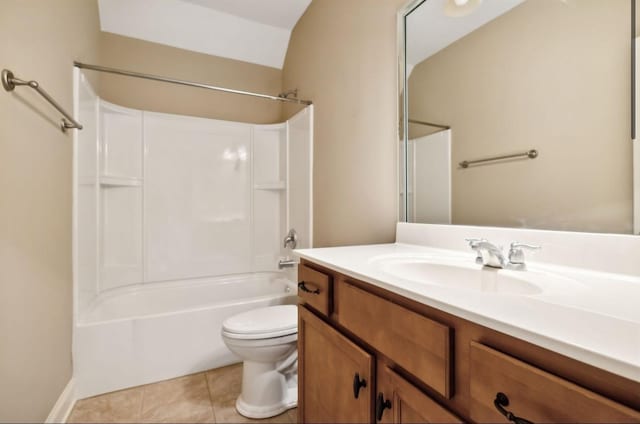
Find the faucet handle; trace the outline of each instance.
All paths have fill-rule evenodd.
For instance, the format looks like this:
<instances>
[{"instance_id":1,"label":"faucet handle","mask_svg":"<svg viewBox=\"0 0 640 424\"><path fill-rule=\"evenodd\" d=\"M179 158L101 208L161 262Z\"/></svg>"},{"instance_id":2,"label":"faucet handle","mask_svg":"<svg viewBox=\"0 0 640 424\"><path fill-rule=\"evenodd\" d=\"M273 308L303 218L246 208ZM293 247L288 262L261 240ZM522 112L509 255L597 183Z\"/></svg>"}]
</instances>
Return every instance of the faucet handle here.
<instances>
[{"instance_id":1,"label":"faucet handle","mask_svg":"<svg viewBox=\"0 0 640 424\"><path fill-rule=\"evenodd\" d=\"M522 243L517 242L513 242L510 246L509 255L509 261L511 264L524 265L525 261L525 257L522 249L535 250L541 249L541 246Z\"/></svg>"},{"instance_id":2,"label":"faucet handle","mask_svg":"<svg viewBox=\"0 0 640 424\"><path fill-rule=\"evenodd\" d=\"M485 242L487 242L487 240L483 238L465 238L465 241L467 241L469 245L472 249L476 249L480 243Z\"/></svg>"},{"instance_id":3,"label":"faucet handle","mask_svg":"<svg viewBox=\"0 0 640 424\"><path fill-rule=\"evenodd\" d=\"M521 249L523 248L532 250L536 250L541 249L541 246L537 245L533 245L524 243L517 242L513 242L510 246L511 249Z\"/></svg>"},{"instance_id":4,"label":"faucet handle","mask_svg":"<svg viewBox=\"0 0 640 424\"><path fill-rule=\"evenodd\" d=\"M292 227L287 234L284 239L283 247L286 248L290 245L292 250L296 248L297 246L297 242L298 238L297 233Z\"/></svg>"},{"instance_id":5,"label":"faucet handle","mask_svg":"<svg viewBox=\"0 0 640 424\"><path fill-rule=\"evenodd\" d=\"M483 264L483 260L482 255L479 249L478 248L480 243L487 242L487 240L483 238L466 238L465 240L467 241L471 249L476 250L477 255L475 261L478 264Z\"/></svg>"}]
</instances>

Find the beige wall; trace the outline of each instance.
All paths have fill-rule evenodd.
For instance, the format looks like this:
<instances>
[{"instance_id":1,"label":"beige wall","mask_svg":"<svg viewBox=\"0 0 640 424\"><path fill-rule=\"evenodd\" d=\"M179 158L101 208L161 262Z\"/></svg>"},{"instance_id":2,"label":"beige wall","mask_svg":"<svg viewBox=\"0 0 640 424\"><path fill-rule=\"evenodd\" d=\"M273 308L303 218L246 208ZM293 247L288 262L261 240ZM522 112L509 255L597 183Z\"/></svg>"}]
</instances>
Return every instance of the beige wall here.
<instances>
[{"instance_id":1,"label":"beige wall","mask_svg":"<svg viewBox=\"0 0 640 424\"><path fill-rule=\"evenodd\" d=\"M246 91L275 95L282 91L282 70L194 52L145 41L103 32L100 39L101 64L111 67L199 82ZM180 114L225 120L259 123L274 123L280 121L282 108L281 103L263 99L157 82L107 74L100 74L101 96L106 100L123 106L159 112Z\"/></svg>"},{"instance_id":2,"label":"beige wall","mask_svg":"<svg viewBox=\"0 0 640 424\"><path fill-rule=\"evenodd\" d=\"M406 1L316 0L310 6L293 31L283 70L284 87L298 87L299 97L311 99L315 105L314 158L314 242L316 246L325 246L387 242L393 241L397 214L397 148L396 11ZM286 115L293 111L286 106Z\"/></svg>"},{"instance_id":3,"label":"beige wall","mask_svg":"<svg viewBox=\"0 0 640 424\"><path fill-rule=\"evenodd\" d=\"M44 421L71 376L72 284L71 259L72 137L61 132L58 127L60 115L27 88L18 88L13 94L0 90L0 275L0 421ZM84 0L3 0L0 18L0 67L10 68L18 77L38 80L46 90L68 110L72 111L72 61L76 59L95 62L98 42L98 14L96 2Z\"/></svg>"},{"instance_id":4,"label":"beige wall","mask_svg":"<svg viewBox=\"0 0 640 424\"><path fill-rule=\"evenodd\" d=\"M632 228L632 173L630 131L630 6L628 0L580 0L569 5L553 0L530 0L416 66L410 78L410 118L451 125L452 129L453 183L453 222L458 224L503 226L622 233L630 233ZM537 148L541 155L534 160L494 164L463 170L456 167L459 161Z\"/></svg>"},{"instance_id":5,"label":"beige wall","mask_svg":"<svg viewBox=\"0 0 640 424\"><path fill-rule=\"evenodd\" d=\"M324 0L314 2L294 31L284 71L230 61L107 34L100 35L96 2L91 0L4 0L0 23L0 58L21 77L36 79L68 109L72 108L72 60L196 80L242 89L276 94L283 87L300 87L300 96L313 99L316 105L315 163L315 235L318 246L393 241L396 218L396 84L395 11L404 0L365 2L354 0ZM72 137L57 130L59 115L40 99L24 87L13 94L0 92L0 223L0 421L43 421L71 376L72 284L71 265ZM100 79L100 90L108 100L127 106L169 112L253 122L276 122L283 118L279 103L212 93L127 80L113 77Z\"/></svg>"}]
</instances>

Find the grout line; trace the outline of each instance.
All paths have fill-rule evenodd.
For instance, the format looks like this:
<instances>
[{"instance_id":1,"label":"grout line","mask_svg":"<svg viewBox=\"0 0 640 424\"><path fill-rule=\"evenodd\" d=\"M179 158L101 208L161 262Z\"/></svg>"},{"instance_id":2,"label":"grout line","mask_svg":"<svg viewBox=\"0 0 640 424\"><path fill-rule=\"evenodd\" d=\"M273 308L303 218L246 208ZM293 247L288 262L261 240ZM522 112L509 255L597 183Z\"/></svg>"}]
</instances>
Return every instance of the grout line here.
<instances>
[{"instance_id":1,"label":"grout line","mask_svg":"<svg viewBox=\"0 0 640 424\"><path fill-rule=\"evenodd\" d=\"M205 381L207 388L208 396L212 413L213 414L214 422L218 423L217 422L217 419L214 405L213 404L212 396L210 387L209 383L209 379L207 375L208 371L203 372L203 373L205 380Z\"/></svg>"},{"instance_id":2,"label":"grout line","mask_svg":"<svg viewBox=\"0 0 640 424\"><path fill-rule=\"evenodd\" d=\"M141 396L139 409L137 418L141 423L143 415L144 398L145 400L146 388L150 385L148 384L141 386Z\"/></svg>"}]
</instances>

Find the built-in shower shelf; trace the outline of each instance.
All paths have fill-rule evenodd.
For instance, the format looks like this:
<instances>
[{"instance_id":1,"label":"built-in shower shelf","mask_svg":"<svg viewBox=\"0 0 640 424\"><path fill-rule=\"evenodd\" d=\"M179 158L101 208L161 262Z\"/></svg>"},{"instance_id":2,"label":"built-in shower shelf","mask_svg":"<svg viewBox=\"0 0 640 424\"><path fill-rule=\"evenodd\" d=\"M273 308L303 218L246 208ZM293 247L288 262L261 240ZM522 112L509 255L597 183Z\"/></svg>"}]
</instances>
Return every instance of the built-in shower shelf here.
<instances>
[{"instance_id":1,"label":"built-in shower shelf","mask_svg":"<svg viewBox=\"0 0 640 424\"><path fill-rule=\"evenodd\" d=\"M257 190L285 190L286 188L286 183L283 181L276 181L278 182L273 182L257 184L254 184L254 189Z\"/></svg>"},{"instance_id":2,"label":"built-in shower shelf","mask_svg":"<svg viewBox=\"0 0 640 424\"><path fill-rule=\"evenodd\" d=\"M139 178L128 177L116 176L100 176L100 185L104 187L136 187L142 185L142 180Z\"/></svg>"},{"instance_id":3,"label":"built-in shower shelf","mask_svg":"<svg viewBox=\"0 0 640 424\"><path fill-rule=\"evenodd\" d=\"M79 185L95 185L96 183L96 179L95 175L88 175L86 176L78 176L78 180L77 181Z\"/></svg>"}]
</instances>

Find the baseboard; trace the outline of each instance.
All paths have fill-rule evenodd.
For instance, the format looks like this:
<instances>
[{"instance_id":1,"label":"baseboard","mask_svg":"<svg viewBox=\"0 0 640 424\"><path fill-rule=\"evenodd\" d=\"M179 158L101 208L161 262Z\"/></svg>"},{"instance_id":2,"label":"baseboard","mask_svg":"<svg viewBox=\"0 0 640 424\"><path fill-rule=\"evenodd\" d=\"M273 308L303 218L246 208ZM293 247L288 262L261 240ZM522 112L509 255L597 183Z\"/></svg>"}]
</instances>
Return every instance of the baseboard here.
<instances>
[{"instance_id":1,"label":"baseboard","mask_svg":"<svg viewBox=\"0 0 640 424\"><path fill-rule=\"evenodd\" d=\"M68 383L60 395L44 423L64 423L67 421L76 401L76 392L74 379L72 378Z\"/></svg>"}]
</instances>

